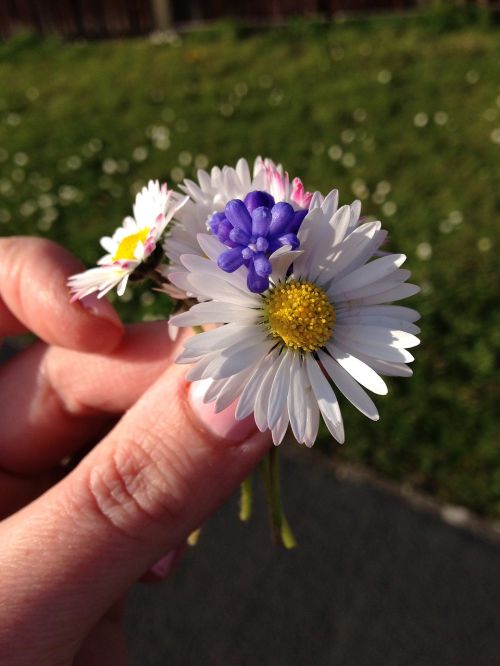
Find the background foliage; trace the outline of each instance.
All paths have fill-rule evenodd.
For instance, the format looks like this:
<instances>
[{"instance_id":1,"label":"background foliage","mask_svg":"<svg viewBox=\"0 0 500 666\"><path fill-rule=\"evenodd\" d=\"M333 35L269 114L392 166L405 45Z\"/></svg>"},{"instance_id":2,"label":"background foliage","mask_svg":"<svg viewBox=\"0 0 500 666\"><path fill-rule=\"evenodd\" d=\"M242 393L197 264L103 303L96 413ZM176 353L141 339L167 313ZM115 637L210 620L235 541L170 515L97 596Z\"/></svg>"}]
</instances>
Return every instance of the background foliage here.
<instances>
[{"instance_id":1,"label":"background foliage","mask_svg":"<svg viewBox=\"0 0 500 666\"><path fill-rule=\"evenodd\" d=\"M339 187L342 203L361 197L365 214L382 219L391 236L391 247L408 255L407 263L424 292L411 303L422 312L422 347L417 349L414 379L390 381L390 396L377 400L382 420L374 425L343 403L348 440L344 448L328 443L325 448L338 458L367 464L379 472L491 516L500 516L500 457L498 434L500 319L498 296L500 101L500 43L498 30L483 21L460 21L445 16L380 19L327 25L296 21L283 28L257 32L228 23L181 37L69 44L23 36L0 46L0 234L41 234L63 243L90 265L100 256L98 237L113 230L130 208L134 193L150 178L164 178L172 185L214 164L233 164L242 155L251 160L260 153L283 163L291 175L301 175L309 190ZM128 293L119 307L127 319L165 317L169 304L162 296Z\"/></svg>"}]
</instances>

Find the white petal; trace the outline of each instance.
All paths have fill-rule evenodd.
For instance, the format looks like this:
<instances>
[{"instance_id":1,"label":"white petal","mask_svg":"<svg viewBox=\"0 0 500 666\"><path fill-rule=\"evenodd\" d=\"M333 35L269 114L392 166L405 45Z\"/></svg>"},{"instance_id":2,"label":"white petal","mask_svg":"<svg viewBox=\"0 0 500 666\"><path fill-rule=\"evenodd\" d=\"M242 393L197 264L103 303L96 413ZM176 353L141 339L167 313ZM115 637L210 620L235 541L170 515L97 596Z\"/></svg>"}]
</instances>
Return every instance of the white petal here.
<instances>
[{"instance_id":1,"label":"white petal","mask_svg":"<svg viewBox=\"0 0 500 666\"><path fill-rule=\"evenodd\" d=\"M370 315L392 317L399 319L403 319L410 322L414 322L420 319L420 314L415 310L404 306L394 305L374 305L370 306L361 306L353 308L350 308L350 314Z\"/></svg>"},{"instance_id":2,"label":"white petal","mask_svg":"<svg viewBox=\"0 0 500 666\"><path fill-rule=\"evenodd\" d=\"M215 412L218 413L228 407L239 397L249 378L253 374L253 369L247 369L235 375L234 375L226 380L223 387L219 391L216 401L215 408Z\"/></svg>"},{"instance_id":3,"label":"white petal","mask_svg":"<svg viewBox=\"0 0 500 666\"><path fill-rule=\"evenodd\" d=\"M178 263L180 255L187 254L191 254L198 249L192 241L191 237L187 241L183 241L178 238L180 235L180 230L177 226L174 230L176 233L175 239L173 236L166 239L164 243L164 249L165 253L170 259L171 264L174 259Z\"/></svg>"},{"instance_id":4,"label":"white petal","mask_svg":"<svg viewBox=\"0 0 500 666\"><path fill-rule=\"evenodd\" d=\"M346 398L362 413L372 420L379 420L379 415L375 405L368 395L352 377L349 373L345 370L330 356L320 350L319 355L320 360L323 366L333 381Z\"/></svg>"},{"instance_id":5,"label":"white petal","mask_svg":"<svg viewBox=\"0 0 500 666\"><path fill-rule=\"evenodd\" d=\"M170 282L184 292L189 292L191 289L187 279L188 274L184 272L172 272L168 274L168 278Z\"/></svg>"},{"instance_id":6,"label":"white petal","mask_svg":"<svg viewBox=\"0 0 500 666\"><path fill-rule=\"evenodd\" d=\"M170 341L174 342L177 340L180 330L179 328L169 322L167 322L167 327L169 339Z\"/></svg>"},{"instance_id":7,"label":"white petal","mask_svg":"<svg viewBox=\"0 0 500 666\"><path fill-rule=\"evenodd\" d=\"M413 374L413 370L403 363L385 361L371 357L361 352L357 352L356 357L361 361L365 362L377 372L383 375L388 376L411 377Z\"/></svg>"},{"instance_id":8,"label":"white petal","mask_svg":"<svg viewBox=\"0 0 500 666\"><path fill-rule=\"evenodd\" d=\"M199 169L197 172L197 178L199 183L202 190L205 191L209 190L211 187L211 180L209 175L205 170Z\"/></svg>"},{"instance_id":9,"label":"white petal","mask_svg":"<svg viewBox=\"0 0 500 666\"><path fill-rule=\"evenodd\" d=\"M342 418L338 402L334 392L315 359L309 353L305 358L308 376L320 410L328 430L339 443L343 443L345 440Z\"/></svg>"},{"instance_id":10,"label":"white petal","mask_svg":"<svg viewBox=\"0 0 500 666\"><path fill-rule=\"evenodd\" d=\"M366 315L368 316L337 314L337 322L338 324L342 323L348 325L355 325L357 324L381 327L386 329L399 330L416 335L420 334L420 328L414 324L404 320L389 317Z\"/></svg>"},{"instance_id":11,"label":"white petal","mask_svg":"<svg viewBox=\"0 0 500 666\"><path fill-rule=\"evenodd\" d=\"M186 375L186 379L189 381L194 381L209 378L211 378L211 368L219 363L219 356L218 352L214 352L214 353L206 355L196 361L192 368L190 368ZM182 354L176 361L176 363L184 363L189 361L184 359Z\"/></svg>"},{"instance_id":12,"label":"white petal","mask_svg":"<svg viewBox=\"0 0 500 666\"><path fill-rule=\"evenodd\" d=\"M251 191L260 190L266 190L266 173L264 168L256 173L255 171L250 189Z\"/></svg>"},{"instance_id":13,"label":"white petal","mask_svg":"<svg viewBox=\"0 0 500 666\"><path fill-rule=\"evenodd\" d=\"M300 250L294 251L285 248L281 248L271 255L269 259L272 266L272 272L269 278L276 284L281 281L284 281L289 267L302 253ZM289 248L291 246L285 246Z\"/></svg>"},{"instance_id":14,"label":"white petal","mask_svg":"<svg viewBox=\"0 0 500 666\"><path fill-rule=\"evenodd\" d=\"M381 222L369 222L360 226L345 238L336 248L331 260L325 268L321 277L322 282L325 283L340 275L343 270L357 265L357 258L366 248L375 251L374 238L381 227Z\"/></svg>"},{"instance_id":15,"label":"white petal","mask_svg":"<svg viewBox=\"0 0 500 666\"><path fill-rule=\"evenodd\" d=\"M191 197L195 201L202 198L202 191L200 187L196 183L189 179L184 179L181 187L183 191L187 192Z\"/></svg>"},{"instance_id":16,"label":"white petal","mask_svg":"<svg viewBox=\"0 0 500 666\"><path fill-rule=\"evenodd\" d=\"M200 247L207 257L213 261L216 261L220 254L228 249L227 247L223 245L217 237L209 234L205 234L199 233L197 236L197 240L200 246Z\"/></svg>"},{"instance_id":17,"label":"white petal","mask_svg":"<svg viewBox=\"0 0 500 666\"><path fill-rule=\"evenodd\" d=\"M420 344L420 340L415 336L409 333L402 331L367 325L358 324L350 325L339 322L334 331L343 336L355 341L373 346L388 346L400 348L411 348Z\"/></svg>"},{"instance_id":18,"label":"white petal","mask_svg":"<svg viewBox=\"0 0 500 666\"><path fill-rule=\"evenodd\" d=\"M258 306L260 302L250 291L246 294L236 287L231 284L225 277L215 277L208 275L196 273L189 273L187 279L189 287L187 290L205 299L206 298L215 300L226 301L237 305Z\"/></svg>"},{"instance_id":19,"label":"white petal","mask_svg":"<svg viewBox=\"0 0 500 666\"><path fill-rule=\"evenodd\" d=\"M378 249L384 242L388 236L388 232L383 229L379 229L373 236L370 242L366 244L355 254L350 262L346 262L343 268L336 272L335 279L341 279L348 273L349 273L365 264L374 256L379 256L380 252Z\"/></svg>"},{"instance_id":20,"label":"white petal","mask_svg":"<svg viewBox=\"0 0 500 666\"><path fill-rule=\"evenodd\" d=\"M250 325L243 323L230 323L210 331L201 333L190 338L185 343L185 349L191 353L198 356L218 350L223 350L231 346L236 343L241 343L246 340L260 342L266 338L266 334L260 326Z\"/></svg>"},{"instance_id":21,"label":"white petal","mask_svg":"<svg viewBox=\"0 0 500 666\"><path fill-rule=\"evenodd\" d=\"M351 212L351 218L349 224L348 233L351 233L356 227L358 223L361 211L361 203L359 200L355 200L350 204Z\"/></svg>"},{"instance_id":22,"label":"white petal","mask_svg":"<svg viewBox=\"0 0 500 666\"><path fill-rule=\"evenodd\" d=\"M309 380L303 366L302 359L298 353L293 353L290 371L290 388L287 401L288 411L292 431L297 441L302 442L306 428L306 407L304 403L303 396L309 385Z\"/></svg>"},{"instance_id":23,"label":"white petal","mask_svg":"<svg viewBox=\"0 0 500 666\"><path fill-rule=\"evenodd\" d=\"M239 400L235 415L238 420L244 419L254 411L255 400L262 380L265 375L276 359L277 353L273 351L267 358L263 358L256 368L249 380L242 393Z\"/></svg>"},{"instance_id":24,"label":"white petal","mask_svg":"<svg viewBox=\"0 0 500 666\"><path fill-rule=\"evenodd\" d=\"M374 369L381 374L386 376L403 377L411 377L413 374L413 370L409 367L403 363L399 363L387 362L377 359L378 360L371 360Z\"/></svg>"},{"instance_id":25,"label":"white petal","mask_svg":"<svg viewBox=\"0 0 500 666\"><path fill-rule=\"evenodd\" d=\"M395 288L411 276L411 271L399 269L395 271L389 276L369 284L351 290L341 291L337 289L335 279L327 290L328 295L330 299L339 303L343 301L359 301L386 292Z\"/></svg>"},{"instance_id":26,"label":"white petal","mask_svg":"<svg viewBox=\"0 0 500 666\"><path fill-rule=\"evenodd\" d=\"M117 249L117 243L110 237L103 237L100 239L100 243L104 250L111 255L115 255L114 254Z\"/></svg>"},{"instance_id":27,"label":"white petal","mask_svg":"<svg viewBox=\"0 0 500 666\"><path fill-rule=\"evenodd\" d=\"M180 256L180 261L191 273L202 274L205 276L212 276L218 279L225 279L233 286L240 289L246 294L248 291L245 269L243 268L237 270L230 274L226 273L220 269L214 261L197 255L189 254Z\"/></svg>"},{"instance_id":28,"label":"white petal","mask_svg":"<svg viewBox=\"0 0 500 666\"><path fill-rule=\"evenodd\" d=\"M159 230L159 235L163 234L164 229L167 225L172 219L189 201L189 197L183 197L177 201L171 203L165 215L163 223Z\"/></svg>"},{"instance_id":29,"label":"white petal","mask_svg":"<svg viewBox=\"0 0 500 666\"><path fill-rule=\"evenodd\" d=\"M270 393L267 409L267 417L268 425L270 429L274 428L284 409L287 403L287 399L290 381L290 368L292 361L293 354L285 350L282 354L282 359L276 371Z\"/></svg>"},{"instance_id":30,"label":"white petal","mask_svg":"<svg viewBox=\"0 0 500 666\"><path fill-rule=\"evenodd\" d=\"M387 386L383 379L368 365L363 361L347 352L340 344L329 344L326 345L328 350L342 367L348 372L361 384L366 388L379 395L385 395L389 392Z\"/></svg>"},{"instance_id":31,"label":"white petal","mask_svg":"<svg viewBox=\"0 0 500 666\"><path fill-rule=\"evenodd\" d=\"M247 162L244 158L240 158L236 165L236 172L238 175L243 189L243 193L247 193L250 189L251 185L251 177L249 167Z\"/></svg>"},{"instance_id":32,"label":"white petal","mask_svg":"<svg viewBox=\"0 0 500 666\"><path fill-rule=\"evenodd\" d=\"M211 323L219 323L238 322L251 323L256 321L259 315L259 311L242 306L238 306L230 303L215 301L210 301L196 304L187 312L173 316L169 321L178 326L190 326L201 325Z\"/></svg>"},{"instance_id":33,"label":"white petal","mask_svg":"<svg viewBox=\"0 0 500 666\"><path fill-rule=\"evenodd\" d=\"M289 421L288 416L288 412L286 406L285 407L275 426L274 426L272 430L272 435L273 443L276 447L281 443L286 433L288 426Z\"/></svg>"},{"instance_id":34,"label":"white petal","mask_svg":"<svg viewBox=\"0 0 500 666\"><path fill-rule=\"evenodd\" d=\"M408 283L399 284L395 287L387 291L371 296L354 300L352 304L367 305L372 305L388 303L410 297L420 292L420 287L416 285Z\"/></svg>"},{"instance_id":35,"label":"white petal","mask_svg":"<svg viewBox=\"0 0 500 666\"><path fill-rule=\"evenodd\" d=\"M175 362L178 364L187 364L195 362L201 359L203 357L199 356L197 357L190 354L183 350L176 358Z\"/></svg>"},{"instance_id":36,"label":"white petal","mask_svg":"<svg viewBox=\"0 0 500 666\"><path fill-rule=\"evenodd\" d=\"M350 206L342 206L335 214L330 221L330 225L332 226L334 231L333 240L333 245L337 245L344 240L351 217L351 213Z\"/></svg>"},{"instance_id":37,"label":"white petal","mask_svg":"<svg viewBox=\"0 0 500 666\"><path fill-rule=\"evenodd\" d=\"M113 258L111 254L107 254L98 259L97 264L99 266L105 267L104 266L108 267L113 264Z\"/></svg>"},{"instance_id":38,"label":"white petal","mask_svg":"<svg viewBox=\"0 0 500 666\"><path fill-rule=\"evenodd\" d=\"M123 219L122 228L120 228L115 232L114 237L120 238L120 240L130 233L134 233L138 231L139 228L134 218L128 216Z\"/></svg>"},{"instance_id":39,"label":"white petal","mask_svg":"<svg viewBox=\"0 0 500 666\"><path fill-rule=\"evenodd\" d=\"M378 281L388 276L401 266L407 257L403 254L395 254L376 259L345 275L344 277L336 281L332 285L332 291L340 293L353 290Z\"/></svg>"},{"instance_id":40,"label":"white petal","mask_svg":"<svg viewBox=\"0 0 500 666\"><path fill-rule=\"evenodd\" d=\"M315 191L312 197L310 202L309 209L310 211L315 209L321 206L324 200L320 192L319 191Z\"/></svg>"},{"instance_id":41,"label":"white petal","mask_svg":"<svg viewBox=\"0 0 500 666\"><path fill-rule=\"evenodd\" d=\"M337 189L333 189L328 193L323 202L321 206L322 209L326 218L329 219L333 216L337 209L338 205L339 194Z\"/></svg>"},{"instance_id":42,"label":"white petal","mask_svg":"<svg viewBox=\"0 0 500 666\"><path fill-rule=\"evenodd\" d=\"M205 393L203 400L204 403L208 403L213 402L217 399L221 391L229 380L227 379L215 380L211 378L203 381L211 382L210 383Z\"/></svg>"},{"instance_id":43,"label":"white petal","mask_svg":"<svg viewBox=\"0 0 500 666\"><path fill-rule=\"evenodd\" d=\"M317 402L312 389L309 387L304 394L304 398L306 406L306 426L302 440L308 448L312 447L316 440L319 427L319 410Z\"/></svg>"},{"instance_id":44,"label":"white petal","mask_svg":"<svg viewBox=\"0 0 500 666\"><path fill-rule=\"evenodd\" d=\"M129 276L128 272L122 279L120 283L118 284L117 289L117 293L120 297L124 294L126 289ZM99 297L101 297L105 294L107 290L100 292Z\"/></svg>"},{"instance_id":45,"label":"white petal","mask_svg":"<svg viewBox=\"0 0 500 666\"><path fill-rule=\"evenodd\" d=\"M270 400L270 394L277 370L279 366L276 362L268 370L263 378L255 400L254 415L256 424L259 430L263 432L269 427L267 417L268 407Z\"/></svg>"},{"instance_id":46,"label":"white petal","mask_svg":"<svg viewBox=\"0 0 500 666\"><path fill-rule=\"evenodd\" d=\"M268 354L274 343L270 341L265 341L252 346L235 345L221 352L221 364L219 368L213 375L214 378L221 378L228 377L241 371L256 363ZM247 340L244 344L248 344Z\"/></svg>"},{"instance_id":47,"label":"white petal","mask_svg":"<svg viewBox=\"0 0 500 666\"><path fill-rule=\"evenodd\" d=\"M187 378L192 381L194 379L204 379L208 377L215 379L226 379L242 371L251 367L251 365L266 355L268 349L268 345L259 344L255 345L255 341L245 339L221 351L216 351L209 354L211 362L202 364L200 357L196 358L196 366L188 373ZM186 357L181 361L177 360L177 362L186 362Z\"/></svg>"},{"instance_id":48,"label":"white petal","mask_svg":"<svg viewBox=\"0 0 500 666\"><path fill-rule=\"evenodd\" d=\"M314 257L318 250L319 245L321 248L330 247L333 234L331 227L326 223L324 214L321 208L312 209L310 206L309 212L305 217L298 232L298 236L302 253L296 260L294 264L294 275L310 275L310 268L317 265L314 262Z\"/></svg>"},{"instance_id":49,"label":"white petal","mask_svg":"<svg viewBox=\"0 0 500 666\"><path fill-rule=\"evenodd\" d=\"M361 352L363 355L363 359L368 358L379 359L384 361L400 363L401 362L406 363L411 362L415 359L409 352L404 349L400 349L386 345L375 346L352 340L350 337L341 335L336 328L334 335L334 343L339 342L341 346L354 355L358 357ZM371 361L367 361L371 366Z\"/></svg>"},{"instance_id":50,"label":"white petal","mask_svg":"<svg viewBox=\"0 0 500 666\"><path fill-rule=\"evenodd\" d=\"M323 220L314 231L314 242L313 246L314 250L310 252L309 259L309 263L307 275L311 281L316 281L318 277L323 271L325 267L325 260L331 253L335 244L338 248L339 241L336 235L336 225L339 224L341 232L345 224L346 228L350 215L350 207L346 205L340 208L335 214L330 222L326 224ZM307 240L311 243L311 237Z\"/></svg>"}]
</instances>

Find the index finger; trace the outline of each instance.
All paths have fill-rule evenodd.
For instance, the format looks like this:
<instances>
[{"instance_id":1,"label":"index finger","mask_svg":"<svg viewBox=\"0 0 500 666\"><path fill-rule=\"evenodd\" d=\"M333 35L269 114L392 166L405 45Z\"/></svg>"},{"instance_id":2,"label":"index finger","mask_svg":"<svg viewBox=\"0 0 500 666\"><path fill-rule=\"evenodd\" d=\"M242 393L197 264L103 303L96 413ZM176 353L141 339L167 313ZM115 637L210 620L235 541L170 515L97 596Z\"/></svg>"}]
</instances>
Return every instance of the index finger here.
<instances>
[{"instance_id":1,"label":"index finger","mask_svg":"<svg viewBox=\"0 0 500 666\"><path fill-rule=\"evenodd\" d=\"M80 302L71 303L67 283L68 276L81 270L81 264L62 247L45 239L29 237L0 237L0 335L14 335L28 328L47 343L81 351L102 353L113 350L119 343L123 335L123 325L110 303L93 295Z\"/></svg>"}]
</instances>

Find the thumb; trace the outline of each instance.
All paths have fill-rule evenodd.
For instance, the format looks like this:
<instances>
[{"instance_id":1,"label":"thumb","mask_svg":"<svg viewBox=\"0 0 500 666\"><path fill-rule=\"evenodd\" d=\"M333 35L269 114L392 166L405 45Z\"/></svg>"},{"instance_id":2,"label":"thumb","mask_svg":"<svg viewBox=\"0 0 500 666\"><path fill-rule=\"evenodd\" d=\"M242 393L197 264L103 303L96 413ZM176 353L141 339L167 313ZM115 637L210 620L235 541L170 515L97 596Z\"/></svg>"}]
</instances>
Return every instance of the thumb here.
<instances>
[{"instance_id":1,"label":"thumb","mask_svg":"<svg viewBox=\"0 0 500 666\"><path fill-rule=\"evenodd\" d=\"M23 645L40 659L40 653L49 648L54 664L53 649L73 649L112 603L152 564L167 551L177 546L217 508L249 473L270 446L268 434L257 433L254 420L234 421L234 405L216 416L210 406L201 404L199 384L189 386L183 378L184 370L174 365L142 397L109 434L72 473L38 500L2 523L0 530L3 546L0 552L0 569L4 573L0 594L0 608L11 608L8 615L0 613L0 635ZM3 645L0 637L0 664L13 646ZM25 644L19 640L25 636L30 638Z\"/></svg>"}]
</instances>

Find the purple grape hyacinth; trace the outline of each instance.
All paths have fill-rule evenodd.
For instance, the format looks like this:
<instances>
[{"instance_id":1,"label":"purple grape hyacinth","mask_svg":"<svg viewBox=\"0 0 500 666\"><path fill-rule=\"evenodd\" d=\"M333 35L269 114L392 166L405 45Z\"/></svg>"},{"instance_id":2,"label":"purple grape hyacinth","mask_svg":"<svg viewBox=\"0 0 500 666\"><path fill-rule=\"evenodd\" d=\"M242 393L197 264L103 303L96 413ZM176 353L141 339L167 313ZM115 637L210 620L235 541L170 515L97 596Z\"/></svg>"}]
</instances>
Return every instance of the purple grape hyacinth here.
<instances>
[{"instance_id":1,"label":"purple grape hyacinth","mask_svg":"<svg viewBox=\"0 0 500 666\"><path fill-rule=\"evenodd\" d=\"M269 193L262 191L251 191L243 200L235 199L228 202L223 212L215 213L209 221L208 225L213 234L229 249L220 254L217 261L219 267L226 272L233 272L243 265L248 268L247 286L254 293L262 293L269 288L269 276L273 270L269 258L276 250L285 245L290 245L295 251L300 245L297 233L308 209L295 210L288 202L276 202Z\"/></svg>"}]
</instances>

